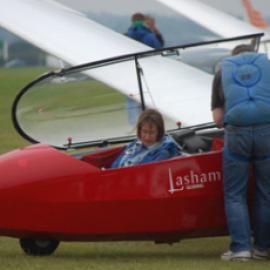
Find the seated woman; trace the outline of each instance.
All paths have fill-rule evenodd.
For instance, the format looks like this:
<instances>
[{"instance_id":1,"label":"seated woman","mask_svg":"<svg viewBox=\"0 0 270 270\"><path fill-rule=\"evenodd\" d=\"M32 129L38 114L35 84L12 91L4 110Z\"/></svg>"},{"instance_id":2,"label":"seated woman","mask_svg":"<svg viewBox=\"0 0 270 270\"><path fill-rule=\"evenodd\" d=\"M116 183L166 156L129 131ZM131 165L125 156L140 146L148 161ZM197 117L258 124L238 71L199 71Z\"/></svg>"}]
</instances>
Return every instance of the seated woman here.
<instances>
[{"instance_id":1,"label":"seated woman","mask_svg":"<svg viewBox=\"0 0 270 270\"><path fill-rule=\"evenodd\" d=\"M137 124L137 135L138 139L136 139L125 147L125 148L118 158L113 162L111 167L114 168L132 166L136 164L140 164L155 161L165 160L175 156L180 155L180 149L170 136L164 134L164 122L161 114L157 111L153 109L147 109L140 114Z\"/></svg>"}]
</instances>

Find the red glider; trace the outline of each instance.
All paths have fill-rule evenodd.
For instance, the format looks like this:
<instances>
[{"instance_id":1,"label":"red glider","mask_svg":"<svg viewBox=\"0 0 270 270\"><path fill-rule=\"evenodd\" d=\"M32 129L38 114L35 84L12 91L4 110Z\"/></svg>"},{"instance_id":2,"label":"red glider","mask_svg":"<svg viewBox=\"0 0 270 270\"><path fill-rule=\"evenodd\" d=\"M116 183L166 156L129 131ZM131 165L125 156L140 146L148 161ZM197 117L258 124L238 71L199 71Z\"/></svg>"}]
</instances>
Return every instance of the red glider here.
<instances>
[{"instance_id":1,"label":"red glider","mask_svg":"<svg viewBox=\"0 0 270 270\"><path fill-rule=\"evenodd\" d=\"M47 140L48 144L40 143L10 152L0 156L0 211L1 215L0 228L0 235L19 238L21 246L26 253L32 255L48 255L54 252L60 241L101 241L148 240L160 243L173 243L185 238L217 236L227 234L227 229L223 206L222 152L223 140L223 131L217 129L210 124L204 124L186 128L179 128L168 131L183 149L183 155L170 160L117 169L110 169L110 165L123 148L124 143L132 140L135 136L126 136L106 139L107 129L97 119L94 127L90 125L91 133L85 124L78 130L77 124L81 124L80 117L87 115L88 119L96 117L95 113L82 106L79 113L73 109L77 100L73 99L74 104L64 111L59 112L67 98L73 97L75 82L77 82L76 93L82 93L89 84L94 84L93 79L86 83L83 81L84 71L90 68L105 67L107 62L114 64L131 57L129 55L107 61L101 61L46 74L25 87L16 98L13 108L13 120L16 128L23 137L35 143ZM82 142L84 138L91 137L97 127L103 130L104 139ZM65 123L73 133L71 138L62 125L59 120ZM177 47L158 51L155 53L173 52ZM72 112L73 120L69 122L66 116L67 111ZM84 96L77 103L88 102L88 98ZM99 95L94 103L100 109L98 101ZM148 54L136 54L137 57L144 57ZM85 137L79 136L82 131L86 131ZM66 93L70 88L73 92L70 96ZM123 143L120 146L110 146L117 143ZM84 147L93 147L85 151ZM108 115L114 110L107 110ZM66 141L63 145L63 135ZM94 98L93 91L90 98ZM81 149L76 153L74 149ZM117 126L120 131L123 127ZM66 83L63 87L62 82Z\"/></svg>"}]
</instances>

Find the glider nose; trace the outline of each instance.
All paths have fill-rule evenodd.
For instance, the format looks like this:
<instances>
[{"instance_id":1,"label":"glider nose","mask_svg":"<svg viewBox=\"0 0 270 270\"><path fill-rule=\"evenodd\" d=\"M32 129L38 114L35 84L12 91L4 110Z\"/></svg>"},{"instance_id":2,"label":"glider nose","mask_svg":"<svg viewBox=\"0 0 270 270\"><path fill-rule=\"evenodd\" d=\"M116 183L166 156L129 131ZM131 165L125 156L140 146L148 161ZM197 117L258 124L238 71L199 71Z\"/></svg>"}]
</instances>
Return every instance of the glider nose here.
<instances>
[{"instance_id":1,"label":"glider nose","mask_svg":"<svg viewBox=\"0 0 270 270\"><path fill-rule=\"evenodd\" d=\"M18 151L14 151L1 155L0 156L0 188L2 189L7 188L13 185L18 181L20 176L23 176L24 172L23 173L24 170L27 166L27 160L23 158L18 157L16 153Z\"/></svg>"},{"instance_id":2,"label":"glider nose","mask_svg":"<svg viewBox=\"0 0 270 270\"><path fill-rule=\"evenodd\" d=\"M48 148L48 146L34 146L30 146L14 150L5 154L0 155L0 188L8 188L14 186L20 186L24 184L32 182L35 179L40 179L44 178L44 172L46 168L44 161L46 158L46 151ZM48 160L53 160L54 157L48 156Z\"/></svg>"}]
</instances>

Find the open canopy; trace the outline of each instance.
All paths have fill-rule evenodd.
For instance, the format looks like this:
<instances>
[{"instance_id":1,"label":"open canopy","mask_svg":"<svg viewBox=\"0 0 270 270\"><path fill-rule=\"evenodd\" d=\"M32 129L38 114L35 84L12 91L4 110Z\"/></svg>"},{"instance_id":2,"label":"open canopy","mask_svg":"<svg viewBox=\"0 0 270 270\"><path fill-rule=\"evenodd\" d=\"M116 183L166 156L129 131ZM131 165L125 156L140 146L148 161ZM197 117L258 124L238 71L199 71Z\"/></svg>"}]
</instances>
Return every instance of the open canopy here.
<instances>
[{"instance_id":1,"label":"open canopy","mask_svg":"<svg viewBox=\"0 0 270 270\"><path fill-rule=\"evenodd\" d=\"M33 142L40 142L49 144L63 149L69 144L96 142L123 137L135 134L135 121L129 117L146 107L158 108L165 117L167 129L174 129L180 124L184 126L197 125L211 121L210 102L211 84L214 72L218 67L219 61L230 53L230 49L241 43L249 43L253 40L259 40L262 34L256 34L241 37L187 45L124 55L69 68L56 72L52 72L43 76L27 85L17 96L13 105L13 120L16 128L23 137ZM126 97L128 97L137 102L127 105ZM104 78L108 78L110 82L109 87ZM112 87L111 81L114 81L114 87ZM102 76L102 82L98 79Z\"/></svg>"}]
</instances>

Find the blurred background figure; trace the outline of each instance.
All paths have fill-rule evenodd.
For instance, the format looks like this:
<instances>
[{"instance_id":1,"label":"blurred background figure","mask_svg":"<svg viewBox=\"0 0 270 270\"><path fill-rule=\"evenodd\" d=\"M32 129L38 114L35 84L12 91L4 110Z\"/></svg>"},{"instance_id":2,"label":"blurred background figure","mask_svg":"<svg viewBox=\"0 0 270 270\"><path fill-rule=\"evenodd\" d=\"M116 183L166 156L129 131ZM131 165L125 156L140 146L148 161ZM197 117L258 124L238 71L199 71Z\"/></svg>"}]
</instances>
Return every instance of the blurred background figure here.
<instances>
[{"instance_id":1,"label":"blurred background figure","mask_svg":"<svg viewBox=\"0 0 270 270\"><path fill-rule=\"evenodd\" d=\"M145 15L145 17L144 21L146 26L154 33L155 33L156 36L160 43L163 48L165 43L164 40L164 39L160 31L156 25L155 18L153 16L149 15Z\"/></svg>"},{"instance_id":2,"label":"blurred background figure","mask_svg":"<svg viewBox=\"0 0 270 270\"><path fill-rule=\"evenodd\" d=\"M128 28L127 35L129 37L145 44L153 48L157 49L162 47L162 45L160 41L157 37L156 33L152 30L150 26L148 26L145 20L149 21L150 25L154 26L156 30L155 23L155 21L151 22L154 18L147 18L150 16L146 16L143 14L138 12L138 13L133 14L131 18L131 26Z\"/></svg>"},{"instance_id":3,"label":"blurred background figure","mask_svg":"<svg viewBox=\"0 0 270 270\"><path fill-rule=\"evenodd\" d=\"M164 42L163 38L155 24L154 18L148 15L146 16L142 13L138 12L131 15L131 25L128 29L126 35L131 38L147 45L155 49L158 49L163 47ZM126 107L128 114L128 120L131 127L134 128L136 124L139 115L141 111L141 107L139 103L131 97L132 93L129 98L127 96Z\"/></svg>"}]
</instances>

